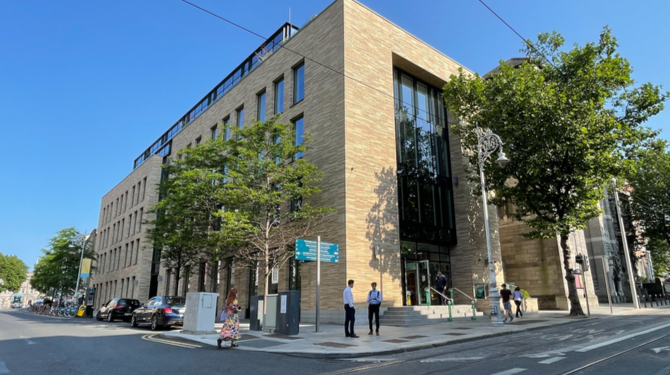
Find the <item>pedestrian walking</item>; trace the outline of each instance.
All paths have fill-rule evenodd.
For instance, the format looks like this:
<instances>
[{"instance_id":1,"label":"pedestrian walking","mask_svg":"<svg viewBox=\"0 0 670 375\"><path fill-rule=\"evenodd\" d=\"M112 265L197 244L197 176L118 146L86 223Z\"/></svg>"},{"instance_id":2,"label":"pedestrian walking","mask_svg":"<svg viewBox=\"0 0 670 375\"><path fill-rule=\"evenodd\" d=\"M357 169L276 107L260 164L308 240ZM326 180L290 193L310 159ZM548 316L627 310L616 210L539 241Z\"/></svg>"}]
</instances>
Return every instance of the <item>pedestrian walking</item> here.
<instances>
[{"instance_id":1,"label":"pedestrian walking","mask_svg":"<svg viewBox=\"0 0 670 375\"><path fill-rule=\"evenodd\" d=\"M437 279L436 288L439 292L443 294L443 296L440 296L443 305L447 305L447 298L445 297L447 292L447 286L448 282L445 276L439 271L437 273Z\"/></svg>"},{"instance_id":2,"label":"pedestrian walking","mask_svg":"<svg viewBox=\"0 0 670 375\"><path fill-rule=\"evenodd\" d=\"M516 305L516 317L521 317L524 315L521 311L520 306L523 300L523 293L521 292L519 287L514 288L513 298Z\"/></svg>"},{"instance_id":3,"label":"pedestrian walking","mask_svg":"<svg viewBox=\"0 0 670 375\"><path fill-rule=\"evenodd\" d=\"M354 286L354 280L348 280L348 286L344 289L343 293L343 297L345 313L345 322L344 326L345 332L345 337L358 338L358 336L354 332L355 315L355 311L352 291L351 290Z\"/></svg>"},{"instance_id":4,"label":"pedestrian walking","mask_svg":"<svg viewBox=\"0 0 670 375\"><path fill-rule=\"evenodd\" d=\"M509 315L510 323L512 322L514 318L511 311L511 307L510 300L511 294L512 294L510 290L506 289L506 284L502 284L502 289L500 292L500 296L502 297L504 309L504 313L505 319L504 318L503 323L507 323L507 318Z\"/></svg>"},{"instance_id":5,"label":"pedestrian walking","mask_svg":"<svg viewBox=\"0 0 670 375\"><path fill-rule=\"evenodd\" d=\"M221 317L223 322L223 326L220 332L220 338L216 340L218 348L221 349L223 341L230 341L230 347L239 347L234 341L239 340L239 319L237 314L240 309L237 299L237 289L233 288L228 294L226 301L225 300L226 306Z\"/></svg>"},{"instance_id":6,"label":"pedestrian walking","mask_svg":"<svg viewBox=\"0 0 670 375\"><path fill-rule=\"evenodd\" d=\"M380 327L379 319L379 315L380 305L382 301L382 296L381 292L376 289L377 283L372 281L371 285L372 289L369 293L367 298L367 302L369 303L368 309L369 331L369 335L373 335L373 325L372 327L373 315L376 323L376 335L379 336L379 325Z\"/></svg>"}]
</instances>

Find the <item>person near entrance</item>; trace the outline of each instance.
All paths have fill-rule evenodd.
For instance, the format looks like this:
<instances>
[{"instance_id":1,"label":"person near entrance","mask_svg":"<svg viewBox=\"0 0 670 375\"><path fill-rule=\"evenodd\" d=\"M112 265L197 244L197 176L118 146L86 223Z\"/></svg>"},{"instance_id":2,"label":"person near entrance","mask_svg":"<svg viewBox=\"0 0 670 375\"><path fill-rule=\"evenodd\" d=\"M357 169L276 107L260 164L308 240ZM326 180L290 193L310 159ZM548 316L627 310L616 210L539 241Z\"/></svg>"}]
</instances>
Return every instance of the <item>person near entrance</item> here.
<instances>
[{"instance_id":1,"label":"person near entrance","mask_svg":"<svg viewBox=\"0 0 670 375\"><path fill-rule=\"evenodd\" d=\"M354 330L355 315L355 311L352 291L351 290L354 286L354 280L348 280L348 286L344 289L343 293L343 297L345 313L345 322L344 326L345 330L345 337L358 338L359 336L355 335Z\"/></svg>"},{"instance_id":2,"label":"person near entrance","mask_svg":"<svg viewBox=\"0 0 670 375\"><path fill-rule=\"evenodd\" d=\"M447 305L447 298L445 297L447 292L447 285L448 283L446 277L440 272L442 271L438 271L437 274L437 279L436 288L440 293L444 295L445 296L440 296L443 305Z\"/></svg>"},{"instance_id":3,"label":"person near entrance","mask_svg":"<svg viewBox=\"0 0 670 375\"><path fill-rule=\"evenodd\" d=\"M520 287L517 287L514 289L513 298L516 305L516 316L518 318L520 314L523 318L523 314L520 307L523 300L523 294L520 290Z\"/></svg>"},{"instance_id":4,"label":"person near entrance","mask_svg":"<svg viewBox=\"0 0 670 375\"><path fill-rule=\"evenodd\" d=\"M504 313L505 319L504 317L503 323L506 323L509 316L510 322L511 323L514 319L511 309L510 298L512 294L511 291L506 288L506 284L502 284L502 290L500 291L500 295L502 298L504 309Z\"/></svg>"},{"instance_id":5,"label":"person near entrance","mask_svg":"<svg viewBox=\"0 0 670 375\"><path fill-rule=\"evenodd\" d=\"M373 325L372 327L373 316L374 314L376 325L376 335L379 336L379 325L380 327L379 319L379 315L380 305L382 301L382 296L381 292L376 289L377 283L372 281L371 285L372 289L369 293L367 298L367 302L369 303L368 309L369 331L369 335L373 335Z\"/></svg>"}]
</instances>

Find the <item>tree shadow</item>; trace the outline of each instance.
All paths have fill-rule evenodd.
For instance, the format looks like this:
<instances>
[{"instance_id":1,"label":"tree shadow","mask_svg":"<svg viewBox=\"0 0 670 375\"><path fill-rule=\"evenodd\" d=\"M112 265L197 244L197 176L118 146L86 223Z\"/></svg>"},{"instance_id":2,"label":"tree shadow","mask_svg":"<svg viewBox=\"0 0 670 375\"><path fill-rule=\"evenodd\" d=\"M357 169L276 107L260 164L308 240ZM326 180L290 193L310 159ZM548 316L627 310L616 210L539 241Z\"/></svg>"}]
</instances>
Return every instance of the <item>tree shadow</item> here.
<instances>
[{"instance_id":1,"label":"tree shadow","mask_svg":"<svg viewBox=\"0 0 670 375\"><path fill-rule=\"evenodd\" d=\"M375 178L378 184L374 191L378 199L372 206L367 215L366 222L367 228L366 239L370 241L369 252L369 267L384 275L390 276L393 281L400 280L399 222L398 211L398 196L397 191L398 187L395 166L384 167L380 172L375 172Z\"/></svg>"}]
</instances>

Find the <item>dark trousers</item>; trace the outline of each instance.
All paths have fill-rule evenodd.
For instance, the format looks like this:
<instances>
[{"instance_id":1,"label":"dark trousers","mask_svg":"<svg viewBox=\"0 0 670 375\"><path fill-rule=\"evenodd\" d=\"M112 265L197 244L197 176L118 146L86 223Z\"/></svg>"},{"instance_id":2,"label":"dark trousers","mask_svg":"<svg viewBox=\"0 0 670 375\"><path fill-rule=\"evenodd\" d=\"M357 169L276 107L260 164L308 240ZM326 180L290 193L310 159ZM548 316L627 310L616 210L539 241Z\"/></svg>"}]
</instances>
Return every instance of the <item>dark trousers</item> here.
<instances>
[{"instance_id":1,"label":"dark trousers","mask_svg":"<svg viewBox=\"0 0 670 375\"><path fill-rule=\"evenodd\" d=\"M355 334L354 331L355 313L355 309L351 307L347 304L344 305L346 315L345 318L345 322L344 326L345 330L345 336L352 336Z\"/></svg>"},{"instance_id":2,"label":"dark trousers","mask_svg":"<svg viewBox=\"0 0 670 375\"><path fill-rule=\"evenodd\" d=\"M373 319L373 315L374 315L376 323L376 330L378 333L380 324L379 321L379 317L380 305L378 304L369 304L368 308L368 312L369 328L371 333L373 329L372 323Z\"/></svg>"},{"instance_id":3,"label":"dark trousers","mask_svg":"<svg viewBox=\"0 0 670 375\"><path fill-rule=\"evenodd\" d=\"M516 301L515 299L514 303L515 302L517 308L516 311L516 317L519 317L519 313L522 317L523 315L520 308L521 302L522 301Z\"/></svg>"}]
</instances>

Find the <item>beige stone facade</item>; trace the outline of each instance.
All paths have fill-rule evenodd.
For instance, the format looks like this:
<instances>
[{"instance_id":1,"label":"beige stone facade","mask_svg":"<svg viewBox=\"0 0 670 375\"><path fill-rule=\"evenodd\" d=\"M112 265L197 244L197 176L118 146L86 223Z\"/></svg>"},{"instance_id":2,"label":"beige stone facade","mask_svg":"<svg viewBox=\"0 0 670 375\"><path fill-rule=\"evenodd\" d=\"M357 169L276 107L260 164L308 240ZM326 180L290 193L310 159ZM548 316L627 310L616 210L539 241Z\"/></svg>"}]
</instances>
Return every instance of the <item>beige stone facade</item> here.
<instances>
[{"instance_id":1,"label":"beige stone facade","mask_svg":"<svg viewBox=\"0 0 670 375\"><path fill-rule=\"evenodd\" d=\"M146 225L142 222L152 219L147 213L148 208L158 201L156 186L160 181L162 157L154 155L137 168L102 198L100 213L95 245L96 259L92 264L97 268L93 273L88 285L96 288L95 306L96 308L110 299L120 297L134 298L144 302L150 297L150 283L152 275L152 258L153 250L150 243L146 240Z\"/></svg>"},{"instance_id":2,"label":"beige stone facade","mask_svg":"<svg viewBox=\"0 0 670 375\"><path fill-rule=\"evenodd\" d=\"M337 212L329 216L320 234L322 241L339 244L339 263L324 263L321 268L321 308L327 321L340 321L343 317L342 291L348 279L357 280L353 298L359 306L363 305L370 282L377 282L384 295L385 307L406 304L399 224L397 161L396 156L396 113L394 105L394 69L399 69L436 88L441 88L452 74L457 74L461 65L354 0L337 0L285 42L285 48L278 49L215 101L171 139L171 154L213 136L213 130L226 124L236 127L240 109L244 111L244 125L259 117L258 95L265 92L266 106L260 109L267 119L273 115L277 81L283 79L284 110L279 119L284 123L303 117L305 132L310 133L314 142L304 156L324 173L320 194L312 204L334 207ZM451 265L451 285L472 296L474 283L488 283L487 252L481 200L472 196L464 170L467 161L463 156L459 139L449 132L449 144L456 243L449 246ZM151 249L140 253L139 264L108 271L110 255L119 250L124 258L126 243L143 239L139 233L98 247L98 266L105 270L94 277L93 283L99 287L100 300L117 296L121 279L135 277L139 282L132 296L141 300L148 296L151 267ZM247 308L256 270L224 264L215 281L210 277L200 278L196 269L189 279L180 280L179 291L216 290L221 293L219 305L233 286L239 290L238 302ZM153 155L103 198L98 238L102 238L116 227L125 216L127 221L131 209L108 219L112 204L145 177L152 187L159 181L161 157ZM316 279L314 262L300 264L303 321L314 320ZM497 216L494 207L488 207L492 234L492 247L499 281L504 279ZM294 101L294 69L304 63L304 100ZM156 294L173 294L174 284L166 270L160 268ZM289 290L289 270L288 265L279 270L278 291ZM262 294L264 275L260 272L257 279L257 293ZM147 191L147 199L141 202L144 209L157 199ZM477 301L479 309L488 310L488 300ZM469 303L469 299L456 293L457 303ZM554 258L559 256L554 245Z\"/></svg>"}]
</instances>

